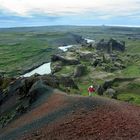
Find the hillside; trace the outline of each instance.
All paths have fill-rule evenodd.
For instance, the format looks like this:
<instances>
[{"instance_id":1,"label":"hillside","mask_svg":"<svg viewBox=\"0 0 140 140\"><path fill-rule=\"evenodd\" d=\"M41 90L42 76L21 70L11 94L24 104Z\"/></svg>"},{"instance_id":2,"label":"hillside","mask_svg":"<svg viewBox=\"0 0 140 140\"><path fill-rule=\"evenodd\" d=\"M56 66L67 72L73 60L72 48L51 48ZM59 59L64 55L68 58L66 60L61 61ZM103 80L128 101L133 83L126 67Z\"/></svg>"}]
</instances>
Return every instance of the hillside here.
<instances>
[{"instance_id":1,"label":"hillside","mask_svg":"<svg viewBox=\"0 0 140 140\"><path fill-rule=\"evenodd\" d=\"M53 26L55 27L18 28L0 29L0 103L0 139L5 140L33 140L31 139L40 140L71 140L129 140L139 140L140 136L139 129L140 131L140 46L139 48L140 40L139 28L113 27L99 26L101 27L81 26ZM88 87L92 85L95 89L95 92L89 98ZM48 67L37 67L47 63L45 62L49 62ZM25 76L27 74L35 70L36 70L33 75ZM69 48L65 50L59 48L61 45ZM38 68L43 74L36 72L37 68Z\"/></svg>"},{"instance_id":2,"label":"hillside","mask_svg":"<svg viewBox=\"0 0 140 140\"><path fill-rule=\"evenodd\" d=\"M24 140L35 139L43 139L47 140L52 139L58 139L60 140L65 139L69 140L72 139L76 140L77 139L81 140L82 139L93 139L91 140L97 139L101 140L102 139L106 140L113 139L135 140L139 139L140 135L139 131L140 127L140 122L139 118L140 114L140 108L126 103L120 102L114 100L110 100L106 98L98 97L91 98L87 97L75 96L70 96L57 90L52 91L54 92L48 93L50 95L47 99L43 101L38 105L21 117L12 122L8 126L1 130L1 134L0 138L4 140L13 139L20 139Z\"/></svg>"},{"instance_id":3,"label":"hillside","mask_svg":"<svg viewBox=\"0 0 140 140\"><path fill-rule=\"evenodd\" d=\"M23 31L18 31L18 29L8 31L5 29L4 31L0 32L0 73L2 73L8 76L18 76L28 70L36 67L42 64L42 63L49 62L52 54L59 52L59 51L58 47L61 46L71 44L76 44L81 43L84 41L81 36L77 35L67 32L44 32L38 31L38 32L22 30Z\"/></svg>"}]
</instances>

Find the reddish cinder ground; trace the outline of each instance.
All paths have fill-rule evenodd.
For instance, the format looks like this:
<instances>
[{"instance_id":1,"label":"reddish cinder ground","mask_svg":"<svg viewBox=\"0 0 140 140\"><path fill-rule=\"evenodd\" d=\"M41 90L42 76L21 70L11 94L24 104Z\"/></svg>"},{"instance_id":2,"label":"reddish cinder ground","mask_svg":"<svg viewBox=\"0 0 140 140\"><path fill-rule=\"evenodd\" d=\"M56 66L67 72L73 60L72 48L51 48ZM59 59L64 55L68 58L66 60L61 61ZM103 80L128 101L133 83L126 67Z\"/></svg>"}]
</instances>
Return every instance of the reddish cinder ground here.
<instances>
[{"instance_id":1,"label":"reddish cinder ground","mask_svg":"<svg viewBox=\"0 0 140 140\"><path fill-rule=\"evenodd\" d=\"M24 136L23 139L24 140L40 139L45 140L97 140L140 140L140 108L136 107L128 106L124 108L123 107L118 105L117 108L111 109L113 108L107 107L99 107L92 111L80 109L65 118L60 120L57 122L50 125L47 125L42 128L35 131L31 134Z\"/></svg>"},{"instance_id":2,"label":"reddish cinder ground","mask_svg":"<svg viewBox=\"0 0 140 140\"><path fill-rule=\"evenodd\" d=\"M15 135L14 139L29 140L140 140L140 107L104 98L98 97L89 98L87 97L73 96L69 96L62 94L56 93L51 96L46 103L44 103L40 106L16 120L7 127L4 132L6 136L10 135L13 137ZM43 117L46 116L47 124L46 121L42 125L33 129L27 130L26 133L22 133L16 128L20 128L21 131L23 126L25 126L33 121ZM50 117L55 118L50 122L48 115L51 113L55 113ZM57 114L55 112L60 109L60 116L59 114L59 110ZM40 122L44 122L43 118ZM14 133L10 134L13 130Z\"/></svg>"}]
</instances>

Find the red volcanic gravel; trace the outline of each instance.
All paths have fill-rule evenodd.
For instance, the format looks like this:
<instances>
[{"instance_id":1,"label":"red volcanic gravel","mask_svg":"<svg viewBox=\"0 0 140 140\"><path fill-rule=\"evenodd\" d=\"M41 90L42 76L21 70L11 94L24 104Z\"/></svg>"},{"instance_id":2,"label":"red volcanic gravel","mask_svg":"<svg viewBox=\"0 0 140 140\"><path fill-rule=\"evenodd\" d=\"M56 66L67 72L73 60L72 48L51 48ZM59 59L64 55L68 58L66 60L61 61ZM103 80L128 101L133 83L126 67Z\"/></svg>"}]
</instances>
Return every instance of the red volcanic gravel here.
<instances>
[{"instance_id":1,"label":"red volcanic gravel","mask_svg":"<svg viewBox=\"0 0 140 140\"><path fill-rule=\"evenodd\" d=\"M47 125L23 137L22 140L140 140L140 107L128 105L129 104L121 104L121 101L120 104L111 105L111 104L99 107L99 108L87 110L80 108L77 110L68 115L62 119L57 120L57 122Z\"/></svg>"}]
</instances>

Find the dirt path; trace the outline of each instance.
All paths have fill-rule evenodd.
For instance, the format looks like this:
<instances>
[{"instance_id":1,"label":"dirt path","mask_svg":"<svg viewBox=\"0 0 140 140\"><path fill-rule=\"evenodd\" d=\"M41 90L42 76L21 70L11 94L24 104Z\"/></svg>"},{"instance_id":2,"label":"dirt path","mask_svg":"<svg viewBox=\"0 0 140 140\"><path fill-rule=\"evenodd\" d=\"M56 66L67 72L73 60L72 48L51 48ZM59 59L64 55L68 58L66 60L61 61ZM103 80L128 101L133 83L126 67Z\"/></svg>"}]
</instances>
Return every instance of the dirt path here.
<instances>
[{"instance_id":1,"label":"dirt path","mask_svg":"<svg viewBox=\"0 0 140 140\"><path fill-rule=\"evenodd\" d=\"M91 98L87 97L75 96L68 96L57 91L54 92L56 93L49 97L48 101L36 108L16 120L7 127L1 131L0 139L5 140L12 139L35 140L33 139L55 140L53 139L62 140L83 140L87 139L96 140L125 140L139 140L140 136L140 107L135 106L109 99L98 97Z\"/></svg>"}]
</instances>

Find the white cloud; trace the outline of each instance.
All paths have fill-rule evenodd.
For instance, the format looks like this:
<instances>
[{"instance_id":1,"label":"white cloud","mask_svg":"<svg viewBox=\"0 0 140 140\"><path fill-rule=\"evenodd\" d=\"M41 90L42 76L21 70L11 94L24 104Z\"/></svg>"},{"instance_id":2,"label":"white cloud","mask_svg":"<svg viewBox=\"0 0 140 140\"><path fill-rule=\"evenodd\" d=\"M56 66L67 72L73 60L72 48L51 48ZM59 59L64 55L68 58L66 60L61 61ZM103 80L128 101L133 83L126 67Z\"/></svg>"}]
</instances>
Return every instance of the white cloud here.
<instances>
[{"instance_id":1,"label":"white cloud","mask_svg":"<svg viewBox=\"0 0 140 140\"><path fill-rule=\"evenodd\" d=\"M63 14L67 14L74 13L72 14L84 13L89 11L103 13L104 17L103 15L103 18L108 18L110 14L111 16L116 15L126 15L129 13L135 13L136 11L140 11L139 9L140 7L140 3L138 3L138 0L0 0L0 9L6 10L12 13L19 14L17 15L24 16L29 16L33 13L45 13L53 15ZM106 14L108 15L104 15L104 14Z\"/></svg>"}]
</instances>

